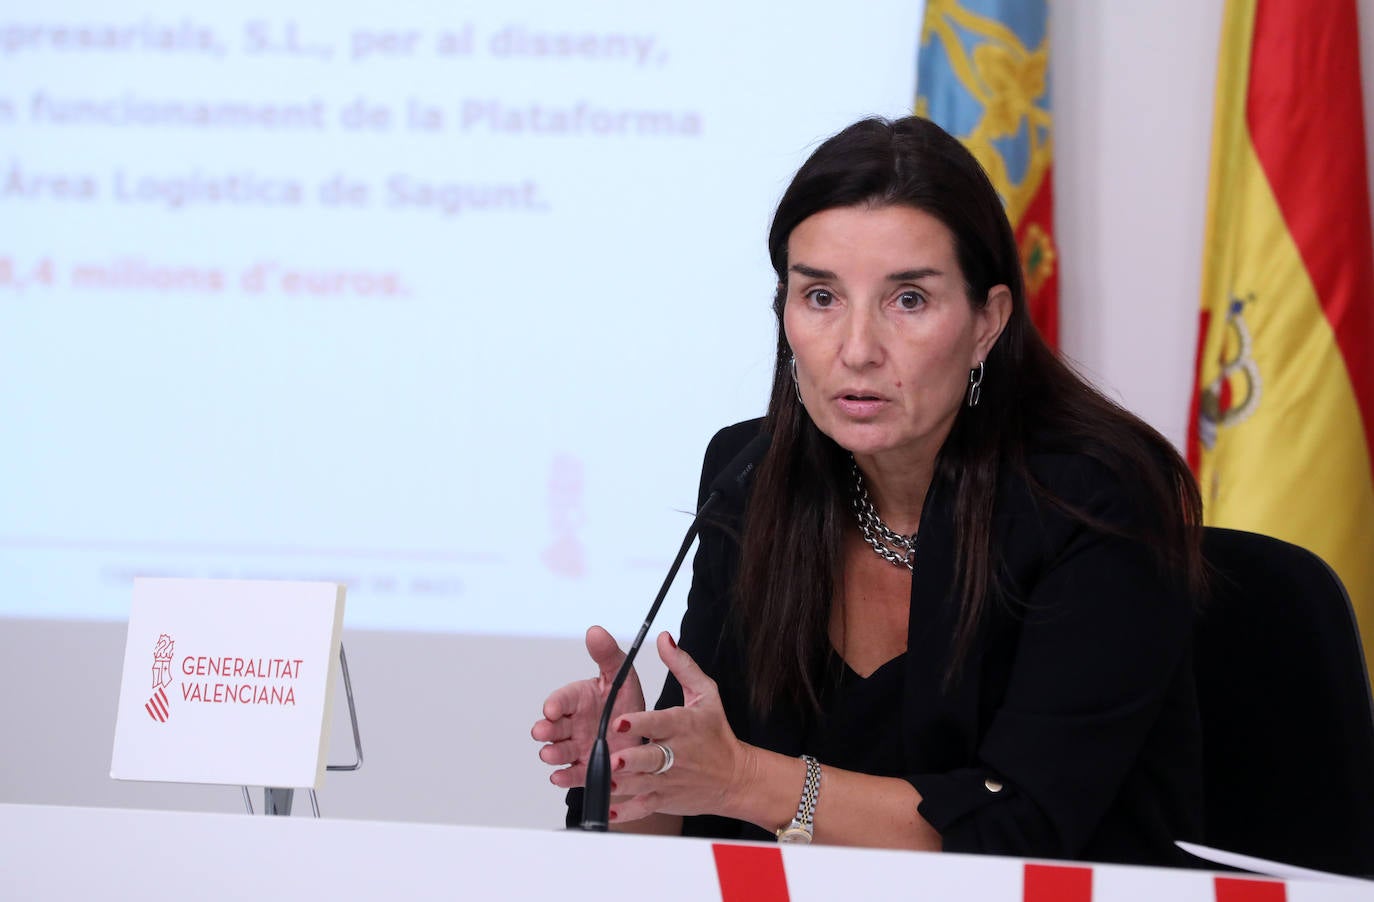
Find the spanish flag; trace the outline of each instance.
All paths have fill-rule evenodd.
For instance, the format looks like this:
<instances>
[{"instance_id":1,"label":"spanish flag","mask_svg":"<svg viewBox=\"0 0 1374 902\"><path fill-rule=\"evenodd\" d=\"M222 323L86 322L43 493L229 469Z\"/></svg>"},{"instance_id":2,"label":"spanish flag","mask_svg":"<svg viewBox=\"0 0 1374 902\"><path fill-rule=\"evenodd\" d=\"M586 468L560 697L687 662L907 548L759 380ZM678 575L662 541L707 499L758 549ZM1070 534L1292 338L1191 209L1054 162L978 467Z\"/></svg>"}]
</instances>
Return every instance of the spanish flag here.
<instances>
[{"instance_id":1,"label":"spanish flag","mask_svg":"<svg viewBox=\"0 0 1374 902\"><path fill-rule=\"evenodd\" d=\"M1056 247L1053 236L1052 141L1048 60L1048 15L1046 0L927 0L918 58L916 112L960 139L983 166L1004 202L1020 248L1031 317L1048 343L1055 348L1058 334L1058 296Z\"/></svg>"},{"instance_id":2,"label":"spanish flag","mask_svg":"<svg viewBox=\"0 0 1374 902\"><path fill-rule=\"evenodd\" d=\"M1334 568L1349 590L1360 624L1367 657L1374 652L1374 346L1374 258L1369 209L1355 0L1227 0L1216 91L1195 392L1188 451L1202 491L1206 523L1269 534L1313 550Z\"/></svg>"}]
</instances>

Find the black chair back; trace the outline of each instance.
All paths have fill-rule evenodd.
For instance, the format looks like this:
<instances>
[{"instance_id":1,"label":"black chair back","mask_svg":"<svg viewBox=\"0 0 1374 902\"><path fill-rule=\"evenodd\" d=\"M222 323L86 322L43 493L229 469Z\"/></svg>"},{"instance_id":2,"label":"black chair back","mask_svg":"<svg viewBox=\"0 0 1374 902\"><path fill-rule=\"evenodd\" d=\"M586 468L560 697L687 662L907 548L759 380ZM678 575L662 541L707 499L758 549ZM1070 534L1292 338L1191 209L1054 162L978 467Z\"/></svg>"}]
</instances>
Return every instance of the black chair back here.
<instances>
[{"instance_id":1,"label":"black chair back","mask_svg":"<svg viewBox=\"0 0 1374 902\"><path fill-rule=\"evenodd\" d=\"M1203 553L1211 574L1211 601L1199 618L1196 636L1195 668L1204 741L1206 843L1211 846L1306 867L1354 875L1374 875L1374 714L1365 662L1348 595L1334 572L1315 553L1264 535L1210 527L1204 531Z\"/></svg>"}]
</instances>

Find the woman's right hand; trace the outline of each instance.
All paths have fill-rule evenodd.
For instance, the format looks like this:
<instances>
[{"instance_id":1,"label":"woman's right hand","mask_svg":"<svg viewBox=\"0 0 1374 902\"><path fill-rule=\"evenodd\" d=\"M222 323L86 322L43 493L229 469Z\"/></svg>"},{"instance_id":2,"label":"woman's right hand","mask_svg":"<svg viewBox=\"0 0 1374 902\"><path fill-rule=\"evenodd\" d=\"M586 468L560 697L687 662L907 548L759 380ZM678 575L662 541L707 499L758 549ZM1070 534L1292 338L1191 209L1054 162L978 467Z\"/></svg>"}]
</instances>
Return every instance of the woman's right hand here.
<instances>
[{"instance_id":1,"label":"woman's right hand","mask_svg":"<svg viewBox=\"0 0 1374 902\"><path fill-rule=\"evenodd\" d=\"M600 626L592 626L586 634L586 647L599 672L597 677L568 684L552 693L543 704L543 718L534 724L530 735L537 741L546 743L539 751L540 759L548 764L562 767L551 774L550 782L562 788L580 787L585 783L586 764L597 730L603 706L611 685L625 657L613 637ZM618 695L610 722L614 724L618 716L645 711L644 695L636 673L632 668ZM612 753L639 743L636 738L612 732L608 737L609 748Z\"/></svg>"}]
</instances>

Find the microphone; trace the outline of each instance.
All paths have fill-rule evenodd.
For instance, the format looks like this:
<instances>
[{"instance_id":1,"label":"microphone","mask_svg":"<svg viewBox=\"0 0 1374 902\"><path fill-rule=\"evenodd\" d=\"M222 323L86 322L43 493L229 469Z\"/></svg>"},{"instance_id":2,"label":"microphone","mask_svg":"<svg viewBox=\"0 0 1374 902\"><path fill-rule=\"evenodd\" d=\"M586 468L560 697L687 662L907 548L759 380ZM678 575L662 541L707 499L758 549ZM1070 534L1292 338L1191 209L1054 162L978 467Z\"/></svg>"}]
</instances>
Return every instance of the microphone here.
<instances>
[{"instance_id":1,"label":"microphone","mask_svg":"<svg viewBox=\"0 0 1374 902\"><path fill-rule=\"evenodd\" d=\"M743 448L712 481L706 498L695 515L678 552L654 600L642 625L613 681L603 708L597 734L588 760L583 803L583 815L580 827L584 831L607 832L609 824L610 796L610 764L607 738L609 722L615 701L666 595L692 543L698 535L702 517L720 500L742 501L748 482L771 441L770 434L760 433Z\"/></svg>"}]
</instances>

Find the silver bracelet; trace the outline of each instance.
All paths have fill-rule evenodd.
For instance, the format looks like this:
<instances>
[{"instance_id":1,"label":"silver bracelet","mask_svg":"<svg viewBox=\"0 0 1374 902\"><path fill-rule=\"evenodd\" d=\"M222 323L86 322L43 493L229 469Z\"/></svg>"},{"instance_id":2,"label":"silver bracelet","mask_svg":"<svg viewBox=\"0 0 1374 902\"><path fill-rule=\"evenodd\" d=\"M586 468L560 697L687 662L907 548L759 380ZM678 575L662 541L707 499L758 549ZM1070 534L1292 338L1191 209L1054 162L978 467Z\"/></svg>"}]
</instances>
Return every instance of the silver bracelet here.
<instances>
[{"instance_id":1,"label":"silver bracelet","mask_svg":"<svg viewBox=\"0 0 1374 902\"><path fill-rule=\"evenodd\" d=\"M817 759L809 755L802 755L801 759L806 764L806 774L797 811L791 822L777 830L778 843L801 844L810 844L814 836L814 814L819 795L821 778L821 767Z\"/></svg>"}]
</instances>

